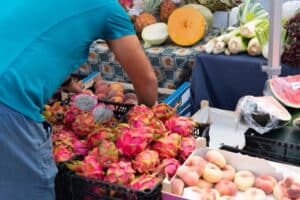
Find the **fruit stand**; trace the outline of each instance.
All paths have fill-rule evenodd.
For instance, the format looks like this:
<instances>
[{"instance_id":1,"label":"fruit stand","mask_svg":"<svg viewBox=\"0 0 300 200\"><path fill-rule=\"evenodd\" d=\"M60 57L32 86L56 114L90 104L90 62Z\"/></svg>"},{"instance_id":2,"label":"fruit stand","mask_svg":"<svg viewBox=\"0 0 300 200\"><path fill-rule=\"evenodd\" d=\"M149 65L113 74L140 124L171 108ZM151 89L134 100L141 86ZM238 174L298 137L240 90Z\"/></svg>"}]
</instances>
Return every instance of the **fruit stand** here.
<instances>
[{"instance_id":1,"label":"fruit stand","mask_svg":"<svg viewBox=\"0 0 300 200\"><path fill-rule=\"evenodd\" d=\"M94 200L105 199L148 200L179 200L210 199L214 200L239 199L243 200L270 199L300 199L300 168L291 165L300 165L299 156L299 129L300 119L289 114L298 109L287 109L281 105L287 103L298 106L298 101L288 97L284 99L282 90L272 87L273 97L253 97L248 95L261 96L268 76L261 71L261 65L265 64L261 46L267 44L261 40L268 29L267 14L260 5L251 0L242 1L215 1L209 5L206 1L182 1L184 5L172 0L157 1L145 1L140 12L137 1L120 1L126 10L135 14L132 18L136 30L145 46L145 51L153 66L159 81L159 93L163 95L156 105L151 108L138 104L136 96L127 76L104 42L100 40L95 41L90 48L89 60L85 70L91 75L84 79L85 89L79 94L67 94L65 99L45 106L44 116L53 126L53 156L59 169L56 184L57 199ZM239 5L238 19L244 23L238 28L225 30L221 35L207 39L211 24L210 11L227 10ZM282 75L299 74L299 69L283 65ZM257 34L262 36L259 40L251 28L261 23L262 27ZM202 107L198 106L205 98L215 109L202 102ZM242 145L236 145L238 138L242 140ZM298 92L288 91L293 95L298 96ZM276 79L269 84L275 87ZM219 108L234 110L236 106L236 111L223 110ZM252 20L245 16L255 16ZM247 37L247 45L242 44ZM231 55L242 53L250 55ZM291 82L285 78L282 82ZM192 81L188 82L193 72ZM255 20L260 21L253 26ZM282 137L283 132L289 133ZM292 120L296 123L288 124ZM183 25L177 22L184 21Z\"/></svg>"}]
</instances>

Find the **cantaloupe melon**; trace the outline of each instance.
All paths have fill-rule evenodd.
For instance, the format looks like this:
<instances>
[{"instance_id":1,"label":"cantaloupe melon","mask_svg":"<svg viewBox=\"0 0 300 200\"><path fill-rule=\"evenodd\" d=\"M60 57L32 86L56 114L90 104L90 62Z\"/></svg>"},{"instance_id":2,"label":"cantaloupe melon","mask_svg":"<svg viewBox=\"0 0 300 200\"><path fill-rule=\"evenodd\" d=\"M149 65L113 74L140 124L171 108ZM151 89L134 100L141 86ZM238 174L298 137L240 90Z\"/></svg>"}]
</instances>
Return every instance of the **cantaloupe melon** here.
<instances>
[{"instance_id":1,"label":"cantaloupe melon","mask_svg":"<svg viewBox=\"0 0 300 200\"><path fill-rule=\"evenodd\" d=\"M168 22L168 29L169 35L172 41L178 45L185 46L189 46L194 44L201 40L204 36L206 31L206 21L204 17L199 11L194 8L190 7L183 7L176 9L170 16Z\"/></svg>"},{"instance_id":2,"label":"cantaloupe melon","mask_svg":"<svg viewBox=\"0 0 300 200\"><path fill-rule=\"evenodd\" d=\"M206 32L207 31L212 28L213 22L213 13L206 7L202 5L198 4L188 4L183 7L192 7L198 10L204 17L206 21L207 25L206 30L207 28Z\"/></svg>"}]
</instances>

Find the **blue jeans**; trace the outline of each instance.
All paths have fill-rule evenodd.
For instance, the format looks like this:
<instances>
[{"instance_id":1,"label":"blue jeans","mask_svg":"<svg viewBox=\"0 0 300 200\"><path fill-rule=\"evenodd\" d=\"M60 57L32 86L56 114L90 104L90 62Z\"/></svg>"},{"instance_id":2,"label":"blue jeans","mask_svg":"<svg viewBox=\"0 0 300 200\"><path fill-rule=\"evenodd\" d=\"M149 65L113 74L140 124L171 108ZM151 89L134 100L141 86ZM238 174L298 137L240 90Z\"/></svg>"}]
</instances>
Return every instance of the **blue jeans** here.
<instances>
[{"instance_id":1,"label":"blue jeans","mask_svg":"<svg viewBox=\"0 0 300 200\"><path fill-rule=\"evenodd\" d=\"M57 173L57 168L53 160L51 151L52 147L51 136L51 130L46 128L46 123L37 123L25 117L21 114L6 106L0 103L0 186L0 200L55 200L54 180Z\"/></svg>"}]
</instances>

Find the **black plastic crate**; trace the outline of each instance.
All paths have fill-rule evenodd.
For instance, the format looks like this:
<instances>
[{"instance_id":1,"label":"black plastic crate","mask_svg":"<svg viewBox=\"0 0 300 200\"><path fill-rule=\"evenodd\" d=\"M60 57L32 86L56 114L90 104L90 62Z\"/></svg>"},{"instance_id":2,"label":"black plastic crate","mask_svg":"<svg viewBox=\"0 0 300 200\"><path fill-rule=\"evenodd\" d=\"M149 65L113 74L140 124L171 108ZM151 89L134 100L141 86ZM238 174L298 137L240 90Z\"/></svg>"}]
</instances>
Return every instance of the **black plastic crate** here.
<instances>
[{"instance_id":1,"label":"black plastic crate","mask_svg":"<svg viewBox=\"0 0 300 200\"><path fill-rule=\"evenodd\" d=\"M71 187L70 189L71 181L70 172L67 168L64 163L59 163L61 164L57 164L58 172L55 179L55 186L56 200L72 200Z\"/></svg>"},{"instance_id":2,"label":"black plastic crate","mask_svg":"<svg viewBox=\"0 0 300 200\"><path fill-rule=\"evenodd\" d=\"M102 100L99 100L99 102L101 102L107 105L112 105L114 108L113 113L114 111L114 117L116 117L118 119L124 119L124 118L129 110L136 105L132 104L127 104L114 102Z\"/></svg>"},{"instance_id":3,"label":"black plastic crate","mask_svg":"<svg viewBox=\"0 0 300 200\"><path fill-rule=\"evenodd\" d=\"M71 186L72 200L160 200L162 197L162 184L160 183L155 186L152 190L148 189L141 191L135 191L131 189L124 186L109 183L101 181L93 180L84 178L79 176L75 174L69 174L71 177Z\"/></svg>"},{"instance_id":4,"label":"black plastic crate","mask_svg":"<svg viewBox=\"0 0 300 200\"><path fill-rule=\"evenodd\" d=\"M240 150L234 147L229 146L225 145L220 148L228 151L237 152L270 160L283 163L291 164L295 165L300 166L300 141L299 143L300 135L300 129L293 127L285 127L287 128L272 131L263 135L258 134L254 130L250 129L246 132L246 144L244 148Z\"/></svg>"}]
</instances>

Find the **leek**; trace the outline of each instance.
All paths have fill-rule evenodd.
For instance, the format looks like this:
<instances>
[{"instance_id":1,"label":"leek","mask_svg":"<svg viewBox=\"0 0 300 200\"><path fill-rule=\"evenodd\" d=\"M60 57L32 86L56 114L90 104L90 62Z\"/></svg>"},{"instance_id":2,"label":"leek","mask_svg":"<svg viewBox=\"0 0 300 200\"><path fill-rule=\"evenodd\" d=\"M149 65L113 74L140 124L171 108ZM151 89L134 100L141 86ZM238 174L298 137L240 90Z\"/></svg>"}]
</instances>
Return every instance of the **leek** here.
<instances>
[{"instance_id":1,"label":"leek","mask_svg":"<svg viewBox=\"0 0 300 200\"><path fill-rule=\"evenodd\" d=\"M257 19L247 23L240 28L240 33L243 37L251 39L252 38L256 36L255 30L256 32L256 27L267 19L266 18L264 19Z\"/></svg>"},{"instance_id":2,"label":"leek","mask_svg":"<svg viewBox=\"0 0 300 200\"><path fill-rule=\"evenodd\" d=\"M240 36L235 36L230 39L228 43L228 48L231 54L237 54L243 52L247 50L248 42L246 39L239 35Z\"/></svg>"},{"instance_id":3,"label":"leek","mask_svg":"<svg viewBox=\"0 0 300 200\"><path fill-rule=\"evenodd\" d=\"M248 44L247 50L248 54L252 56L256 56L261 55L262 51L262 49L258 40L257 37L255 37L251 39Z\"/></svg>"}]
</instances>

